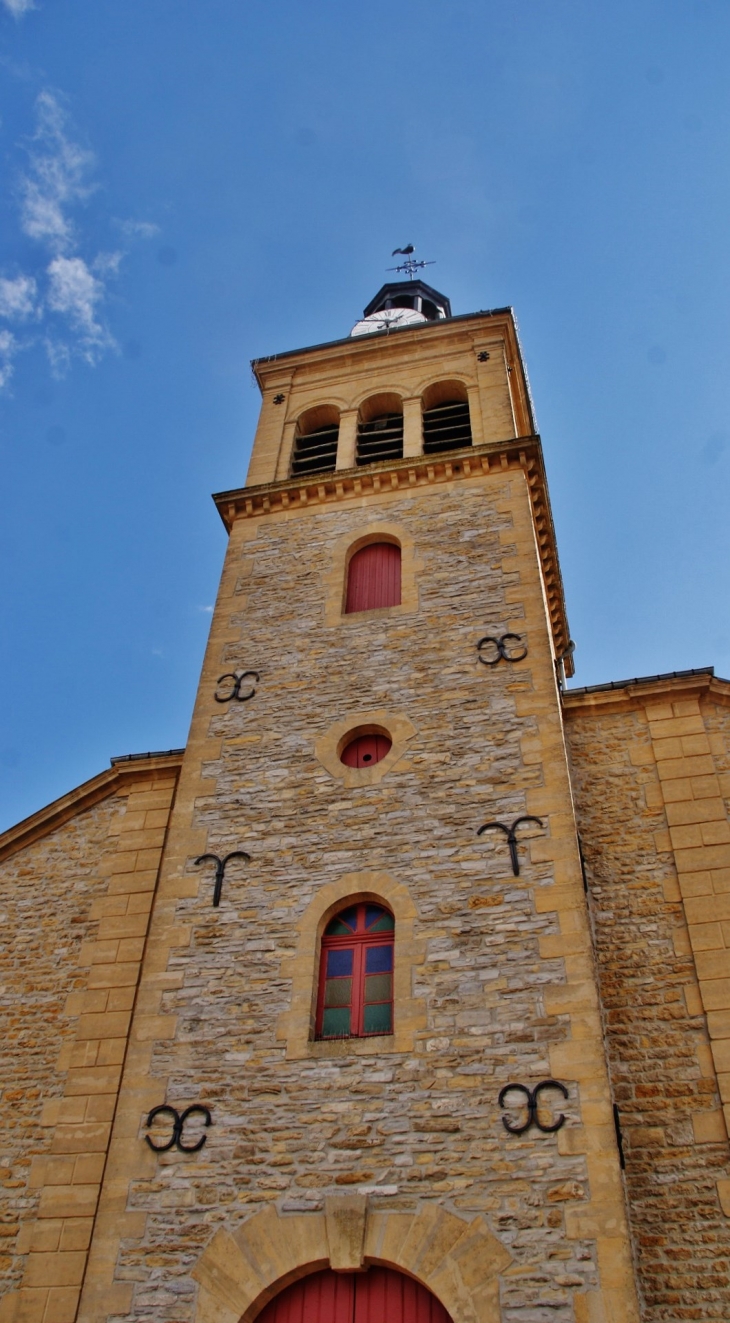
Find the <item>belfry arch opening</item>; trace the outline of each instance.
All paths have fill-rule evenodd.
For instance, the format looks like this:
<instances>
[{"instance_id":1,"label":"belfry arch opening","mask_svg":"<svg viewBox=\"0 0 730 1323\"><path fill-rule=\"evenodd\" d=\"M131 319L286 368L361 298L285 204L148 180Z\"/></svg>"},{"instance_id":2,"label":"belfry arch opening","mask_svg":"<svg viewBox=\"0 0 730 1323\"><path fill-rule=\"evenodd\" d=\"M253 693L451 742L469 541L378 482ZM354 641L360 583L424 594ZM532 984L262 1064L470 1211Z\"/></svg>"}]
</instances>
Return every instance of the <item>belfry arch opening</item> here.
<instances>
[{"instance_id":1,"label":"belfry arch opening","mask_svg":"<svg viewBox=\"0 0 730 1323\"><path fill-rule=\"evenodd\" d=\"M361 405L358 418L357 449L356 461L359 466L385 460L399 459L403 457L403 405L400 396L394 393L385 392L371 397Z\"/></svg>"},{"instance_id":2,"label":"belfry arch opening","mask_svg":"<svg viewBox=\"0 0 730 1323\"><path fill-rule=\"evenodd\" d=\"M386 1323L451 1323L451 1318L437 1298L421 1283L391 1268L377 1265L360 1272L337 1272L327 1269L310 1274L289 1285L265 1305L256 1318L256 1323Z\"/></svg>"},{"instance_id":3,"label":"belfry arch opening","mask_svg":"<svg viewBox=\"0 0 730 1323\"><path fill-rule=\"evenodd\" d=\"M422 399L423 448L425 455L472 446L472 434L467 390L463 382L455 380L436 382L425 390Z\"/></svg>"},{"instance_id":4,"label":"belfry arch opening","mask_svg":"<svg viewBox=\"0 0 730 1323\"><path fill-rule=\"evenodd\" d=\"M292 476L304 476L316 473L333 472L335 468L339 434L340 416L339 409L333 405L321 405L308 410L300 416L297 423L291 469Z\"/></svg>"}]
</instances>

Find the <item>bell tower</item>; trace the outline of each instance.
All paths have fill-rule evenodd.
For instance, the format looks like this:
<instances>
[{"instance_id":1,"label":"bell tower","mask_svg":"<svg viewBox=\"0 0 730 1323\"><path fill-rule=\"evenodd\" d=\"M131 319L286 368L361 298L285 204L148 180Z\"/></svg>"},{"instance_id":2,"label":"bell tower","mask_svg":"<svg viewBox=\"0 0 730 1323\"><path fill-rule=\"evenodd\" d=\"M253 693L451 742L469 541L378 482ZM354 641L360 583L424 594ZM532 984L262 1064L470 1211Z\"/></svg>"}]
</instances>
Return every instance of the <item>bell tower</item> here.
<instances>
[{"instance_id":1,"label":"bell tower","mask_svg":"<svg viewBox=\"0 0 730 1323\"><path fill-rule=\"evenodd\" d=\"M165 848L94 1238L79 1319L105 1320L110 1289L126 1317L169 1316L168 1283L185 1283L173 1317L193 1321L253 1319L294 1282L351 1274L398 1293L404 1280L425 1293L414 1311L459 1323L555 1318L556 1323L634 1323L638 1309L561 711L561 674L572 669L568 628L542 453L512 309L452 315L449 299L419 279L385 284L348 336L253 362L263 401L246 482L214 497L230 540ZM161 1101L207 1108L212 1122L198 1151L156 1155L136 1138L145 1113ZM164 1248L164 1273L148 1273L154 1244ZM195 1253L179 1228L195 1225Z\"/></svg>"}]
</instances>

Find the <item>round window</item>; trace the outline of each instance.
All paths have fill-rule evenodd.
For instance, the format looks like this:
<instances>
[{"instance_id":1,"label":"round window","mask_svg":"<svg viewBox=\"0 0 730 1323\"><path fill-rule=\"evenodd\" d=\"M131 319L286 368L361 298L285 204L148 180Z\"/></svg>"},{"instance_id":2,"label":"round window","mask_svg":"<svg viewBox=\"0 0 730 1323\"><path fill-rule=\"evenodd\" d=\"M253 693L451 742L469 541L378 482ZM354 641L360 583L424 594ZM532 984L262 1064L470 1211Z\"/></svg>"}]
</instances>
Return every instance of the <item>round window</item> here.
<instances>
[{"instance_id":1,"label":"round window","mask_svg":"<svg viewBox=\"0 0 730 1323\"><path fill-rule=\"evenodd\" d=\"M392 743L388 736L381 734L366 734L358 736L349 742L340 754L341 762L349 767L358 768L366 768L374 765L382 760L391 749Z\"/></svg>"}]
</instances>

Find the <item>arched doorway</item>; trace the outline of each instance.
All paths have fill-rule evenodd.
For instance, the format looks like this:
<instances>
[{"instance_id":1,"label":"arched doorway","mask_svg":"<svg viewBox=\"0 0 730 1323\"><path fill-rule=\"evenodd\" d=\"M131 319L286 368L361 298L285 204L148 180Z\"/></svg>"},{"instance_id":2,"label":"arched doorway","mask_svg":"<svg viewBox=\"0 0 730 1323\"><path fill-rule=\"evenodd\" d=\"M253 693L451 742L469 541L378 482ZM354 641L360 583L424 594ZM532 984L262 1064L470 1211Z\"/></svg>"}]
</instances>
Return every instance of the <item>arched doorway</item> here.
<instances>
[{"instance_id":1,"label":"arched doorway","mask_svg":"<svg viewBox=\"0 0 730 1323\"><path fill-rule=\"evenodd\" d=\"M256 1323L451 1323L449 1315L433 1294L418 1282L392 1269L377 1266L360 1273L335 1272L330 1269L314 1273L292 1284L268 1303L256 1319Z\"/></svg>"}]
</instances>

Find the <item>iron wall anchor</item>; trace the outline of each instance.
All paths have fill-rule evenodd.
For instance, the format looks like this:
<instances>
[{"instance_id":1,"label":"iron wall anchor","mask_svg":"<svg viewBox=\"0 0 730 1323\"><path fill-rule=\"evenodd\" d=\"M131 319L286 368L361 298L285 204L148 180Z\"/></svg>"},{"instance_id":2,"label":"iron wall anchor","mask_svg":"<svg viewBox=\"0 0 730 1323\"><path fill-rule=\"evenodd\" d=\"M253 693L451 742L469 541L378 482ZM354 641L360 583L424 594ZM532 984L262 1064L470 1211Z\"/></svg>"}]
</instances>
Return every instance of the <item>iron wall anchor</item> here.
<instances>
[{"instance_id":1,"label":"iron wall anchor","mask_svg":"<svg viewBox=\"0 0 730 1323\"><path fill-rule=\"evenodd\" d=\"M225 703L235 700L241 702L248 701L257 693L256 686L260 681L260 676L258 672L249 669L249 671L226 673L217 678L216 686L220 685L225 679L233 682L230 692L221 696L216 692L213 697L217 703ZM252 678L256 682L249 692L241 693L241 685L247 678Z\"/></svg>"},{"instance_id":2,"label":"iron wall anchor","mask_svg":"<svg viewBox=\"0 0 730 1323\"><path fill-rule=\"evenodd\" d=\"M523 1125L514 1126L509 1123L505 1116L501 1117L505 1129L511 1134L521 1135L530 1129L533 1124L543 1133L554 1133L564 1125L566 1118L562 1112L556 1121L549 1125L542 1124L538 1117L538 1106L540 1093L548 1089L557 1089L567 1100L569 1096L567 1088L561 1083L555 1080L549 1079L539 1082L532 1091L520 1083L508 1083L500 1092L498 1099L498 1107L503 1108L505 1096L510 1092L518 1092L524 1095L527 1112L527 1119Z\"/></svg>"},{"instance_id":3,"label":"iron wall anchor","mask_svg":"<svg viewBox=\"0 0 730 1323\"><path fill-rule=\"evenodd\" d=\"M544 825L541 819L532 815L522 815L514 820L510 826L497 821L488 822L478 829L477 836L490 829L498 829L504 832L507 838L514 877L519 876L520 872L517 848L516 828L523 823L533 822L542 828Z\"/></svg>"},{"instance_id":4,"label":"iron wall anchor","mask_svg":"<svg viewBox=\"0 0 730 1323\"><path fill-rule=\"evenodd\" d=\"M241 858L250 863L250 855L242 851L233 851L222 859L217 855L210 853L203 854L194 860L195 865L199 865L208 860L216 864L215 875L213 901L213 907L219 907L226 866L231 859Z\"/></svg>"},{"instance_id":5,"label":"iron wall anchor","mask_svg":"<svg viewBox=\"0 0 730 1323\"><path fill-rule=\"evenodd\" d=\"M527 646L522 637L515 633L509 632L499 636L485 636L477 642L478 660L487 666L495 666L503 659L509 663L513 663L523 660L528 654ZM483 655L482 650L485 645L492 645L496 655L490 656ZM512 641L511 645L506 641ZM515 641L518 646L514 646Z\"/></svg>"},{"instance_id":6,"label":"iron wall anchor","mask_svg":"<svg viewBox=\"0 0 730 1323\"><path fill-rule=\"evenodd\" d=\"M188 1118L194 1114L202 1114L205 1119L204 1123L206 1128L212 1124L212 1119L210 1111L206 1106L198 1104L191 1105L180 1114L175 1108L167 1104L163 1104L154 1108L149 1112L146 1122L148 1128L157 1116L167 1114L172 1118L173 1126L172 1135L168 1142L161 1144L155 1143L149 1135L145 1135L146 1142L156 1153L169 1151L174 1145L180 1152L191 1153L199 1151L205 1144L207 1136L204 1132L195 1144L183 1144L183 1137L184 1127Z\"/></svg>"}]
</instances>

